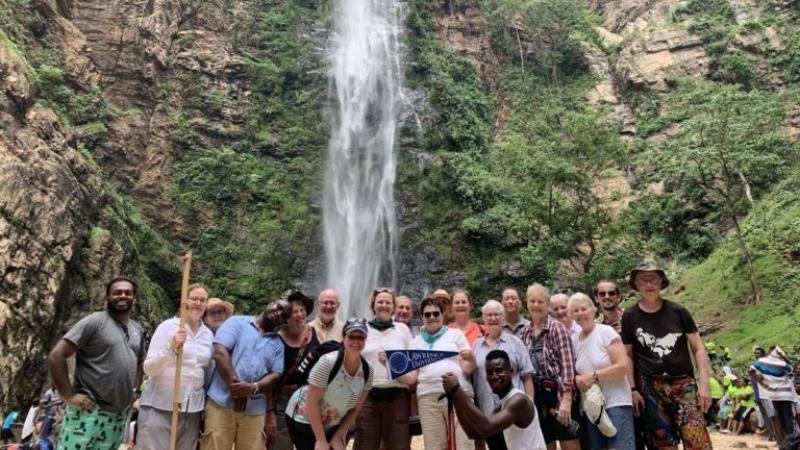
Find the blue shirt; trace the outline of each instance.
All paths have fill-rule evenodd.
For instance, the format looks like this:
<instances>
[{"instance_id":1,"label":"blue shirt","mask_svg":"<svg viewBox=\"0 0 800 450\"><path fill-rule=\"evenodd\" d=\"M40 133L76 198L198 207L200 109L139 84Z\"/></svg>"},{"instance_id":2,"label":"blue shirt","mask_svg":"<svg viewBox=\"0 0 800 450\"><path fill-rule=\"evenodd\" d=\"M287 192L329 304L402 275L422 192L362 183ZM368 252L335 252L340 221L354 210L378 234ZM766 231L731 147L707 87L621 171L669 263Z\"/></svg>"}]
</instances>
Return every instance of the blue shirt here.
<instances>
[{"instance_id":1,"label":"blue shirt","mask_svg":"<svg viewBox=\"0 0 800 450\"><path fill-rule=\"evenodd\" d=\"M16 420L17 416L18 416L18 412L14 411L10 413L9 413L5 420L3 424L2 429L9 430L12 428L14 420Z\"/></svg>"},{"instance_id":2,"label":"blue shirt","mask_svg":"<svg viewBox=\"0 0 800 450\"><path fill-rule=\"evenodd\" d=\"M274 332L262 333L255 323L256 316L233 316L224 322L214 337L214 344L224 345L230 352L232 365L235 375L242 380L253 383L272 372L280 374L283 372L284 346L278 335ZM208 389L208 397L222 407L231 408L233 404L227 384L219 373L215 370ZM256 394L248 397L245 415L252 416L265 414L267 409L266 398L264 394Z\"/></svg>"}]
</instances>

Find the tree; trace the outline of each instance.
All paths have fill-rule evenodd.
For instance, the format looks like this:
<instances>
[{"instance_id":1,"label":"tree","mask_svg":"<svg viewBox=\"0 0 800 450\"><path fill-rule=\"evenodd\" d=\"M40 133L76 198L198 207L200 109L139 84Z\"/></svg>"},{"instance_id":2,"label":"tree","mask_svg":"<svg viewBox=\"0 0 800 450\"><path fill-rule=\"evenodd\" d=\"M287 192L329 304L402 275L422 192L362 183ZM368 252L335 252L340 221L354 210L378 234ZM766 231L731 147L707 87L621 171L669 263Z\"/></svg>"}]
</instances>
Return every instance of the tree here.
<instances>
[{"instance_id":1,"label":"tree","mask_svg":"<svg viewBox=\"0 0 800 450\"><path fill-rule=\"evenodd\" d=\"M705 82L696 85L692 82L681 82L678 92L672 100L670 108L687 112L689 118L680 123L681 132L678 138L667 142L658 161L667 176L684 189L698 188L720 208L722 215L730 221L747 268L752 291L751 302L756 304L762 298L759 278L753 255L748 246L740 225L740 218L749 211L756 197L783 175L785 164L792 153L792 144L778 129L784 117L783 105L777 96L757 90L745 91L736 86Z\"/></svg>"}]
</instances>

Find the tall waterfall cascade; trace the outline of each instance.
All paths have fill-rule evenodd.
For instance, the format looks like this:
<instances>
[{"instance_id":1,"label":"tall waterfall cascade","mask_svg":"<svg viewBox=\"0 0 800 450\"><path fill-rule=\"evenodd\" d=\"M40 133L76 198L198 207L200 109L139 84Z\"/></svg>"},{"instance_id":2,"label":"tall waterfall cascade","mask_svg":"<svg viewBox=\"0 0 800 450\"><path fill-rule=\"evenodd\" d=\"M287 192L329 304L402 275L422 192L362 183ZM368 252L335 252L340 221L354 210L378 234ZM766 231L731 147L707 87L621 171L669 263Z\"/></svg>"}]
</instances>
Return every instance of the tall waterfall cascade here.
<instances>
[{"instance_id":1,"label":"tall waterfall cascade","mask_svg":"<svg viewBox=\"0 0 800 450\"><path fill-rule=\"evenodd\" d=\"M401 99L401 41L403 24L401 3L396 0L333 0L333 28L328 53L331 63L329 92L332 105L332 119L325 183L323 215L327 271L326 285L338 291L341 304L339 318L370 317L369 296L372 289L380 285L395 285L398 237L394 205L394 189L396 162L394 150L397 131L398 112Z\"/></svg>"}]
</instances>

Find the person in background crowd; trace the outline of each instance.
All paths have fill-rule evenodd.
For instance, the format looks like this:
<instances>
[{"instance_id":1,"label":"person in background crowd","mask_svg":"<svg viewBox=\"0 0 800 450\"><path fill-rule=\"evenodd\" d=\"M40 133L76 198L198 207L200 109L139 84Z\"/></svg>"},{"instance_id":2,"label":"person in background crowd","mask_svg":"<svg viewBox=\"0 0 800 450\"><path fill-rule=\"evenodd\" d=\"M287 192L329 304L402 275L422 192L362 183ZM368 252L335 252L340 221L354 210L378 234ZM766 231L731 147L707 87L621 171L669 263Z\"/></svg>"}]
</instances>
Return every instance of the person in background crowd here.
<instances>
[{"instance_id":1,"label":"person in background crowd","mask_svg":"<svg viewBox=\"0 0 800 450\"><path fill-rule=\"evenodd\" d=\"M177 357L179 350L183 349L181 368L180 400L181 410L178 417L177 449L186 450L196 450L200 431L201 416L205 406L204 382L211 364L213 333L202 321L209 295L209 289L203 284L194 284L188 287L188 307L186 325L180 329L180 319L176 317L167 320L158 325L151 341L144 364L144 371L149 377L140 399L138 420L139 430L137 448L143 450L163 450L164 442L169 442L171 431L171 421Z\"/></svg>"},{"instance_id":2,"label":"person in background crowd","mask_svg":"<svg viewBox=\"0 0 800 450\"><path fill-rule=\"evenodd\" d=\"M414 313L413 300L407 296L402 295L397 297L396 301L397 305L395 312L394 319L397 322L405 324L409 329L413 337L416 337L419 333L419 328L413 324Z\"/></svg>"},{"instance_id":3,"label":"person in background crowd","mask_svg":"<svg viewBox=\"0 0 800 450\"><path fill-rule=\"evenodd\" d=\"M633 393L634 411L644 408L650 446L666 449L676 448L681 440L686 450L711 450L711 443L703 415L712 406L709 383L710 365L706 352L693 318L686 308L681 305L661 297L661 291L670 283L664 271L653 264L644 264L629 272L629 286L638 292L641 298L637 304L625 310L622 321L622 340L629 356L634 362L638 379ZM699 374L695 380L692 355Z\"/></svg>"},{"instance_id":4,"label":"person in background crowd","mask_svg":"<svg viewBox=\"0 0 800 450\"><path fill-rule=\"evenodd\" d=\"M745 424L749 422L749 417L756 408L753 389L748 384L744 377L737 377L735 384L735 389L731 395L734 401L733 414L733 418L729 426L728 430L738 436L744 428Z\"/></svg>"},{"instance_id":5,"label":"person in background crowd","mask_svg":"<svg viewBox=\"0 0 800 450\"><path fill-rule=\"evenodd\" d=\"M472 300L468 291L464 289L455 289L451 296L451 302L454 318L454 320L448 324L448 328L456 328L463 332L471 348L477 339L486 334L486 327L471 320L470 316L472 305Z\"/></svg>"},{"instance_id":6,"label":"person in background crowd","mask_svg":"<svg viewBox=\"0 0 800 450\"><path fill-rule=\"evenodd\" d=\"M522 335L525 329L530 323L530 321L521 316L522 303L520 299L519 294L515 288L508 288L504 289L501 295L501 302L505 309L505 325L503 327L519 338L522 338Z\"/></svg>"},{"instance_id":7,"label":"person in background crowd","mask_svg":"<svg viewBox=\"0 0 800 450\"><path fill-rule=\"evenodd\" d=\"M533 379L533 367L527 349L521 340L503 328L504 322L504 309L501 303L494 300L488 300L481 309L484 323L488 326L487 334L477 339L473 347L477 366L472 378L472 382L475 393L475 402L477 406L486 417L490 417L499 404L493 390L488 381L488 374L486 365L487 355L496 350L504 351L509 362L510 378L513 388L521 390L532 398L534 394ZM535 426L535 432L541 433L537 419Z\"/></svg>"},{"instance_id":8,"label":"person in background crowd","mask_svg":"<svg viewBox=\"0 0 800 450\"><path fill-rule=\"evenodd\" d=\"M718 420L717 425L717 429L721 432L725 433L730 431L730 423L732 419L733 411L733 403L732 394L735 394L736 387L732 385L726 390L719 404L720 405L717 417Z\"/></svg>"},{"instance_id":9,"label":"person in background crowd","mask_svg":"<svg viewBox=\"0 0 800 450\"><path fill-rule=\"evenodd\" d=\"M438 298L428 297L421 302L421 309L424 325L419 336L414 339L415 349L459 352L459 357L447 358L419 368L417 392L419 411L425 446L426 450L445 450L448 444L446 431L448 413L446 400L440 398L444 392L441 380L444 373L454 373L459 379L461 386L469 397L473 397L472 385L467 378L475 369L476 361L464 334L459 329L451 329L443 325L445 307ZM462 428L456 423L456 450L471 450L475 447L473 441L469 439Z\"/></svg>"},{"instance_id":10,"label":"person in background crowd","mask_svg":"<svg viewBox=\"0 0 800 450\"><path fill-rule=\"evenodd\" d=\"M319 295L317 302L318 310L317 317L310 322L311 326L314 327L321 342L332 340L342 342L344 322L336 318L340 303L338 295L334 290L329 288L322 291Z\"/></svg>"},{"instance_id":11,"label":"person in background crowd","mask_svg":"<svg viewBox=\"0 0 800 450\"><path fill-rule=\"evenodd\" d=\"M5 446L10 441L14 440L13 425L17 418L19 414L17 411L10 411L5 417L2 426L0 429L0 439Z\"/></svg>"},{"instance_id":12,"label":"person in background crowd","mask_svg":"<svg viewBox=\"0 0 800 450\"><path fill-rule=\"evenodd\" d=\"M235 314L235 308L232 303L216 298L212 298L208 300L206 311L203 317L203 320L206 326L215 334L221 325L229 318Z\"/></svg>"},{"instance_id":13,"label":"person in background crowd","mask_svg":"<svg viewBox=\"0 0 800 450\"><path fill-rule=\"evenodd\" d=\"M548 450L555 450L557 440L562 450L571 450L580 448L576 424L579 417L578 403L573 401L575 371L574 366L575 361L568 331L564 325L548 315L549 290L536 282L527 289L527 307L532 319L523 333L522 341L527 347L534 368L535 402Z\"/></svg>"},{"instance_id":14,"label":"person in background crowd","mask_svg":"<svg viewBox=\"0 0 800 450\"><path fill-rule=\"evenodd\" d=\"M593 290L594 298L601 310L600 323L610 326L620 333L621 329L621 319L624 311L619 305L621 301L619 288L617 283L613 281L604 279L597 282Z\"/></svg>"},{"instance_id":15,"label":"person in background crowd","mask_svg":"<svg viewBox=\"0 0 800 450\"><path fill-rule=\"evenodd\" d=\"M444 289L439 288L435 290L429 297L439 300L442 304L444 311L445 316L444 319L444 323L448 323L453 320L453 312L451 298L449 293Z\"/></svg>"},{"instance_id":16,"label":"person in background crowd","mask_svg":"<svg viewBox=\"0 0 800 450\"><path fill-rule=\"evenodd\" d=\"M469 437L476 439L485 439L490 450L524 449L529 450L542 450L546 448L536 416L536 407L529 395L514 386L511 362L508 353L497 349L489 352L482 364L486 369L486 383L490 385L493 392L498 398L498 407L487 414L475 405L469 395L460 386L459 378L451 373L444 374L442 378L443 390L452 398L457 416Z\"/></svg>"},{"instance_id":17,"label":"person in background crowd","mask_svg":"<svg viewBox=\"0 0 800 450\"><path fill-rule=\"evenodd\" d=\"M366 370L370 367L364 363L361 354L364 348L368 331L365 319L350 319L344 324L342 350L330 352L323 355L312 368L308 378L308 383L295 391L286 407L286 416L291 438L297 450L344 450L345 446L344 442L347 432L352 426L371 390L374 370ZM337 360L342 361L337 373L333 373Z\"/></svg>"},{"instance_id":18,"label":"person in background crowd","mask_svg":"<svg viewBox=\"0 0 800 450\"><path fill-rule=\"evenodd\" d=\"M39 409L42 417L41 430L41 438L48 439L55 435L56 422L62 413L62 401L55 389L49 388L41 398L39 402Z\"/></svg>"},{"instance_id":19,"label":"person in background crowd","mask_svg":"<svg viewBox=\"0 0 800 450\"><path fill-rule=\"evenodd\" d=\"M267 410L266 421L266 433L269 450L292 450L293 446L286 421L285 408L294 392L299 389L303 381L297 370L305 355L312 351L321 344L314 328L306 322L308 316L313 312L314 301L298 291L290 291L283 296L290 304L292 311L285 327L281 328L278 332L284 346L284 373L279 382L275 384L269 399L270 405Z\"/></svg>"},{"instance_id":20,"label":"person in background crowd","mask_svg":"<svg viewBox=\"0 0 800 450\"><path fill-rule=\"evenodd\" d=\"M798 426L800 426L800 366L796 367L795 368L794 385L794 389L796 394L795 401L795 415Z\"/></svg>"},{"instance_id":21,"label":"person in background crowd","mask_svg":"<svg viewBox=\"0 0 800 450\"><path fill-rule=\"evenodd\" d=\"M721 366L722 365L727 365L730 361L730 348L722 345L719 345L719 350L718 352Z\"/></svg>"},{"instance_id":22,"label":"person in background crowd","mask_svg":"<svg viewBox=\"0 0 800 450\"><path fill-rule=\"evenodd\" d=\"M265 418L267 407L266 393L271 391L283 372L284 346L275 331L276 327L285 324L292 310L288 301L280 299L269 303L261 314L254 316L234 316L224 322L214 337L214 358L216 366L209 385L205 414L204 432L201 449L206 450L230 450L235 446L236 450L262 450L265 444L261 434L265 429Z\"/></svg>"},{"instance_id":23,"label":"person in background crowd","mask_svg":"<svg viewBox=\"0 0 800 450\"><path fill-rule=\"evenodd\" d=\"M706 426L712 426L716 425L717 416L720 406L720 402L724 395L724 391L721 385L715 376L709 376L709 383L712 402L711 406L705 415L706 422Z\"/></svg>"},{"instance_id":24,"label":"person in background crowd","mask_svg":"<svg viewBox=\"0 0 800 450\"><path fill-rule=\"evenodd\" d=\"M571 340L572 339L581 333L581 327L574 321L569 312L567 304L568 304L569 296L563 293L558 293L551 296L549 302L549 312L551 316L563 324L569 332Z\"/></svg>"},{"instance_id":25,"label":"person in background crowd","mask_svg":"<svg viewBox=\"0 0 800 450\"><path fill-rule=\"evenodd\" d=\"M758 426L757 433L762 434L766 433L767 439L774 439L775 435L775 426L777 422L775 410L770 399L761 397L759 384L754 372L749 370L748 373L750 384L754 392L754 400L757 406ZM754 361L765 356L765 349L757 344L753 349ZM723 370L727 374L723 381L723 385L728 377L729 367L724 367Z\"/></svg>"},{"instance_id":26,"label":"person in background crowd","mask_svg":"<svg viewBox=\"0 0 800 450\"><path fill-rule=\"evenodd\" d=\"M370 300L371 308L376 318L368 323L369 327L365 346L362 354L374 370L372 389L360 412L355 428L355 437L354 450L374 450L380 448L387 450L410 450L411 437L409 428L410 406L410 397L408 386L416 383L417 371L412 371L395 380L391 380L387 365L386 350L407 350L413 348L413 338L406 325L391 320L396 307L396 300L392 291L386 287L373 290Z\"/></svg>"},{"instance_id":27,"label":"person in background crowd","mask_svg":"<svg viewBox=\"0 0 800 450\"><path fill-rule=\"evenodd\" d=\"M794 378L794 370L780 347L774 347L769 354L758 359L752 364L750 370L751 376L755 378L760 386L760 394L761 398L770 400L776 413L773 422L776 440L780 443L795 431L794 406L794 401L796 397L793 384Z\"/></svg>"},{"instance_id":28,"label":"person in background crowd","mask_svg":"<svg viewBox=\"0 0 800 450\"><path fill-rule=\"evenodd\" d=\"M616 436L606 437L592 421L586 420L585 427L589 449L598 449L633 450L635 447L631 387L628 377L631 370L630 362L619 335L612 327L595 322L596 307L588 294L576 293L569 298L568 311L582 331L572 338L572 342L575 355L576 385L583 393L595 384L599 386L605 400L604 409L617 431Z\"/></svg>"},{"instance_id":29,"label":"person in background crowd","mask_svg":"<svg viewBox=\"0 0 800 450\"><path fill-rule=\"evenodd\" d=\"M79 321L58 341L50 353L47 362L54 386L63 400L67 405L57 448L75 450L85 449L100 450L117 450L121 443L128 409L134 400L134 389L140 385L142 377L142 365L145 354L144 343L145 339L142 326L128 317L136 298L136 284L126 277L116 277L106 285L106 311L91 313ZM74 382L70 387L67 359L76 354Z\"/></svg>"},{"instance_id":30,"label":"person in background crowd","mask_svg":"<svg viewBox=\"0 0 800 450\"><path fill-rule=\"evenodd\" d=\"M710 364L715 364L718 358L717 351L717 344L712 340L704 341L704 345L709 358Z\"/></svg>"}]
</instances>

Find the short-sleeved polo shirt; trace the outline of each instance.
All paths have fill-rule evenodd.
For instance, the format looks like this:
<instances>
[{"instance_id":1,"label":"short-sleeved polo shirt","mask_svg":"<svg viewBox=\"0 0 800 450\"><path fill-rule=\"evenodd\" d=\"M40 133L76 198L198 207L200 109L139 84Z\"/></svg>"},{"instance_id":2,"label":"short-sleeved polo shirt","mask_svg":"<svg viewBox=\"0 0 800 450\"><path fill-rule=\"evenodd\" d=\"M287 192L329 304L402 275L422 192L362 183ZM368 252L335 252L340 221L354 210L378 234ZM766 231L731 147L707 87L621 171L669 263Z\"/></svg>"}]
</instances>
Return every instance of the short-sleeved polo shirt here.
<instances>
[{"instance_id":1,"label":"short-sleeved polo shirt","mask_svg":"<svg viewBox=\"0 0 800 450\"><path fill-rule=\"evenodd\" d=\"M280 374L283 372L284 348L282 341L275 332L262 333L256 324L256 316L233 316L224 322L214 337L214 344L222 345L229 350L233 369L236 376L244 381L254 383L272 372ZM209 398L221 406L231 408L233 403L227 384L216 370L212 376L208 391ZM260 393L248 397L245 415L252 416L265 414L267 408L265 395Z\"/></svg>"}]
</instances>

